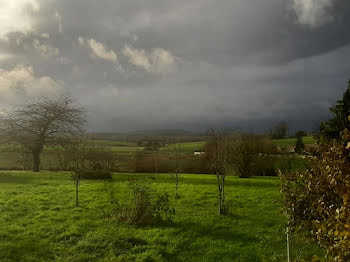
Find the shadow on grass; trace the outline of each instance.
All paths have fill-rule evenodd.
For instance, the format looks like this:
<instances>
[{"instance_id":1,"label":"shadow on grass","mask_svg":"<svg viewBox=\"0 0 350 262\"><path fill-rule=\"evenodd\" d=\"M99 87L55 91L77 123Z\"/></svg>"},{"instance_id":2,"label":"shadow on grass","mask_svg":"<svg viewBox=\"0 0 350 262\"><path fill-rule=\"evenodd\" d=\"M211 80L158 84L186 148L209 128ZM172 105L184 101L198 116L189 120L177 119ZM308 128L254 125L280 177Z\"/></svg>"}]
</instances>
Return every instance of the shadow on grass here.
<instances>
[{"instance_id":1,"label":"shadow on grass","mask_svg":"<svg viewBox=\"0 0 350 262\"><path fill-rule=\"evenodd\" d=\"M177 243L170 254L164 254L166 259L169 261L178 261L178 255L189 252L189 257L196 257L198 260L191 259L190 261L202 261L201 257L203 258L207 256L213 256L213 254L209 254L211 251L213 243L221 243L225 242L225 245L240 247L243 246L249 246L253 243L259 243L259 238L246 233L229 230L229 227L224 225L218 225L208 224L197 222L199 223L188 221L180 221L168 226L174 229L173 236L178 239ZM259 255L258 259L242 259L240 258L242 251L237 252L234 250L228 254L226 250L223 255L221 250L219 251L220 247L219 246L215 256L223 261L262 261ZM203 241L208 244L203 246ZM160 225L157 227L162 227L165 225ZM196 249L200 246L200 250Z\"/></svg>"},{"instance_id":2,"label":"shadow on grass","mask_svg":"<svg viewBox=\"0 0 350 262\"><path fill-rule=\"evenodd\" d=\"M240 178L234 177L233 181L231 176L227 176L226 182L226 186L256 187L259 188L275 188L279 186L279 179L272 179L269 177ZM145 179L151 182L157 183L158 182L168 184L174 184L174 180L170 178L170 175L168 179L165 175L158 176L156 175L152 176L152 179L148 179L151 174L124 174L119 176L118 174L114 175L114 182L128 181L130 179L142 180ZM181 184L192 185L212 185L216 186L216 179L214 175L206 175L209 177L203 178L203 176L196 178L196 175L192 175L191 177L187 177L187 175L183 175L185 176L181 176Z\"/></svg>"},{"instance_id":3,"label":"shadow on grass","mask_svg":"<svg viewBox=\"0 0 350 262\"><path fill-rule=\"evenodd\" d=\"M247 243L252 242L257 242L260 240L256 237L248 234L230 231L228 226L222 225L205 224L198 222L184 221L168 222L164 221L155 225L149 225L145 227L164 228L171 228L175 229L175 235L179 234L188 233L193 236L193 239L197 238L206 237L212 238L214 240L223 240L231 242L243 242ZM239 217L239 215L233 215L231 216Z\"/></svg>"},{"instance_id":4,"label":"shadow on grass","mask_svg":"<svg viewBox=\"0 0 350 262\"><path fill-rule=\"evenodd\" d=\"M30 177L14 175L10 173L0 173L0 183L17 184L26 184L31 182L32 180L32 178Z\"/></svg>"}]
</instances>

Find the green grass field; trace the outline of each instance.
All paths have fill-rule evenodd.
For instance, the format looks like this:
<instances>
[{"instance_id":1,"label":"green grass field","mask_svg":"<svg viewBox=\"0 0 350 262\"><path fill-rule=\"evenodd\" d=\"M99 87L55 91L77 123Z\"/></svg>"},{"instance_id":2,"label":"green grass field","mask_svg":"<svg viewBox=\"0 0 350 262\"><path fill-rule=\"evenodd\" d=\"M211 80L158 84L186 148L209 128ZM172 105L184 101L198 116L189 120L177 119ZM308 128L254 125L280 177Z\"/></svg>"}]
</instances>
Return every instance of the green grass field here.
<instances>
[{"instance_id":1,"label":"green grass field","mask_svg":"<svg viewBox=\"0 0 350 262\"><path fill-rule=\"evenodd\" d=\"M283 139L279 139L273 140L273 143L277 146L287 147L290 146L295 146L296 140L296 138L287 138ZM305 145L309 145L314 143L314 139L313 136L306 136L308 137L303 137L303 141Z\"/></svg>"},{"instance_id":2,"label":"green grass field","mask_svg":"<svg viewBox=\"0 0 350 262\"><path fill-rule=\"evenodd\" d=\"M127 155L138 152L142 151L144 148L145 147L129 146L106 146L106 150L116 153L116 154Z\"/></svg>"},{"instance_id":3,"label":"green grass field","mask_svg":"<svg viewBox=\"0 0 350 262\"><path fill-rule=\"evenodd\" d=\"M218 261L286 261L286 248L284 229L284 218L281 213L279 186L279 179L263 177L246 179L228 177L226 192L231 211L230 216L218 216L216 197L217 193L215 175L182 175L180 183L180 199L174 199L174 186L172 178L168 175L136 174L114 174L112 182L94 181L83 181L80 188L81 208L74 207L74 186L69 173L45 172L38 173L24 172L0 172L0 261L7 261ZM111 191L120 200L126 197L128 178L137 179L147 179L155 192L169 192L171 196L171 204L176 210L175 220L171 223L138 227L107 219L105 214L112 211L113 206L110 201ZM317 247L295 236L291 240L291 250L294 259L299 251L306 262L311 260L312 255L320 252Z\"/></svg>"}]
</instances>

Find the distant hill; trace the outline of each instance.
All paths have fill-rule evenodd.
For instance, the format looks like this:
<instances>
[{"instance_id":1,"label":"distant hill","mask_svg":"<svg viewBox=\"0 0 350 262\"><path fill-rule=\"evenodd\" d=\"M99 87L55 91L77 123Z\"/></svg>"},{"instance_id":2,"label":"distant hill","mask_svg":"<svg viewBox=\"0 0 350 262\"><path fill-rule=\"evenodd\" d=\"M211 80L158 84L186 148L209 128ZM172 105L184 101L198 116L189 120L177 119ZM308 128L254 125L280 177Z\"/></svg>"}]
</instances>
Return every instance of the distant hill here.
<instances>
[{"instance_id":1,"label":"distant hill","mask_svg":"<svg viewBox=\"0 0 350 262\"><path fill-rule=\"evenodd\" d=\"M125 133L92 133L90 134L93 139L105 140L114 141L136 142L143 141L154 141L170 143L175 142L191 142L202 141L206 140L206 136L202 134L194 133L189 131L178 129L157 129L153 130L139 130L131 132Z\"/></svg>"},{"instance_id":2,"label":"distant hill","mask_svg":"<svg viewBox=\"0 0 350 262\"><path fill-rule=\"evenodd\" d=\"M152 130L152 129L150 130L139 130L131 132L129 133L132 134L144 134L151 135L149 134L156 135L189 135L194 133L186 130L178 129L156 129Z\"/></svg>"}]
</instances>

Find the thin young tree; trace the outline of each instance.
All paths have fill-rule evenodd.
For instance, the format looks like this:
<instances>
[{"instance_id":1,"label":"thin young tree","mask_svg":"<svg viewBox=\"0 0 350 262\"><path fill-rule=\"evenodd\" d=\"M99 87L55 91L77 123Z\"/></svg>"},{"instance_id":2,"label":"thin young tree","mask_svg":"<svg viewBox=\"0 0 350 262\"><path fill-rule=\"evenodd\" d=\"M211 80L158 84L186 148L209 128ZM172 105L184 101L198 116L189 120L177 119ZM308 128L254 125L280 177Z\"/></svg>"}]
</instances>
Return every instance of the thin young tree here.
<instances>
[{"instance_id":1,"label":"thin young tree","mask_svg":"<svg viewBox=\"0 0 350 262\"><path fill-rule=\"evenodd\" d=\"M175 187L176 189L175 194L175 198L179 198L178 188L179 188L180 173L181 159L181 154L182 150L181 145L180 143L177 143L175 147L175 170L174 174L175 180Z\"/></svg>"},{"instance_id":2,"label":"thin young tree","mask_svg":"<svg viewBox=\"0 0 350 262\"><path fill-rule=\"evenodd\" d=\"M79 205L79 187L81 182L83 178L82 173L82 171L86 169L85 163L88 156L91 150L92 146L90 142L87 138L82 136L74 140L72 140L70 144L66 145L66 149L70 151L71 153L69 164L71 165L69 167L72 171L72 178L74 182L75 188L75 204L77 208Z\"/></svg>"},{"instance_id":3,"label":"thin young tree","mask_svg":"<svg viewBox=\"0 0 350 262\"><path fill-rule=\"evenodd\" d=\"M79 207L79 189L80 183L82 179L82 177L81 172L74 171L76 172L73 173L73 177L75 188L75 206L78 207Z\"/></svg>"},{"instance_id":4,"label":"thin young tree","mask_svg":"<svg viewBox=\"0 0 350 262\"><path fill-rule=\"evenodd\" d=\"M75 136L81 133L85 121L85 112L84 108L80 107L75 100L70 97L62 95L54 98L45 98L38 101L26 104L19 107L12 112L8 113L2 114L0 120L0 131L11 143L15 143L20 145L31 153L33 157L33 172L39 172L40 168L40 157L45 146L60 145L68 143Z\"/></svg>"},{"instance_id":5,"label":"thin young tree","mask_svg":"<svg viewBox=\"0 0 350 262\"><path fill-rule=\"evenodd\" d=\"M205 149L206 157L209 163L211 168L216 175L218 192L218 214L220 215L225 213L225 181L228 170L228 163L230 150L229 144L229 140L228 135L223 132L219 131L212 130L210 133L210 138L206 144Z\"/></svg>"},{"instance_id":6,"label":"thin young tree","mask_svg":"<svg viewBox=\"0 0 350 262\"><path fill-rule=\"evenodd\" d=\"M158 173L158 163L159 153L157 149L152 153L152 158L154 166L155 172L157 175Z\"/></svg>"}]
</instances>

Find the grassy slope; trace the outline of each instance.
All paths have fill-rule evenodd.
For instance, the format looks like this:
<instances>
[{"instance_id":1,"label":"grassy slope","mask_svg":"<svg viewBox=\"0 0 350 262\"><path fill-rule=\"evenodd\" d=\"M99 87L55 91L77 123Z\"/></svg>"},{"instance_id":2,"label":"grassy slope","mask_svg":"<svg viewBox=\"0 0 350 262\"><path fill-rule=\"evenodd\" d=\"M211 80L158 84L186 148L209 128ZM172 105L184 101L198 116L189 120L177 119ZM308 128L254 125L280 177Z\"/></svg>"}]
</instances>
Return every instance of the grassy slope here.
<instances>
[{"instance_id":1,"label":"grassy slope","mask_svg":"<svg viewBox=\"0 0 350 262\"><path fill-rule=\"evenodd\" d=\"M15 172L10 174L0 173L0 251L1 261L180 261L285 261L285 237L283 233L283 218L280 214L279 195L279 180L275 178L263 178L241 179L231 177L227 178L227 199L232 209L233 216L222 217L216 216L216 184L215 177L210 175L183 175L180 184L180 199L171 198L172 205L176 208L176 217L173 224L156 226L136 227L105 219L103 215L111 209L109 194L113 191L119 201L125 197L128 178L144 178L151 175L133 174L116 174L110 184L99 181L84 181L81 186L81 208L74 208L74 188L68 173L43 172L39 174L28 172ZM173 182L169 175L154 175L155 180L149 179L155 191L168 191L172 196L174 189ZM310 261L310 254L317 252L316 248L292 239L293 255L300 247L306 261Z\"/></svg>"},{"instance_id":2,"label":"grassy slope","mask_svg":"<svg viewBox=\"0 0 350 262\"><path fill-rule=\"evenodd\" d=\"M205 141L201 141L203 142L191 142L181 143L182 149L183 152L188 153L192 153L192 154L196 151L201 151L205 145ZM285 139L279 139L273 140L274 145L278 146L282 146L286 147L290 146L294 146L296 141L296 138L287 138ZM303 141L305 145L313 144L314 140L312 136L306 136L308 137L303 137ZM173 152L174 150L175 145L173 144L168 146L161 149L161 151L168 152Z\"/></svg>"}]
</instances>

